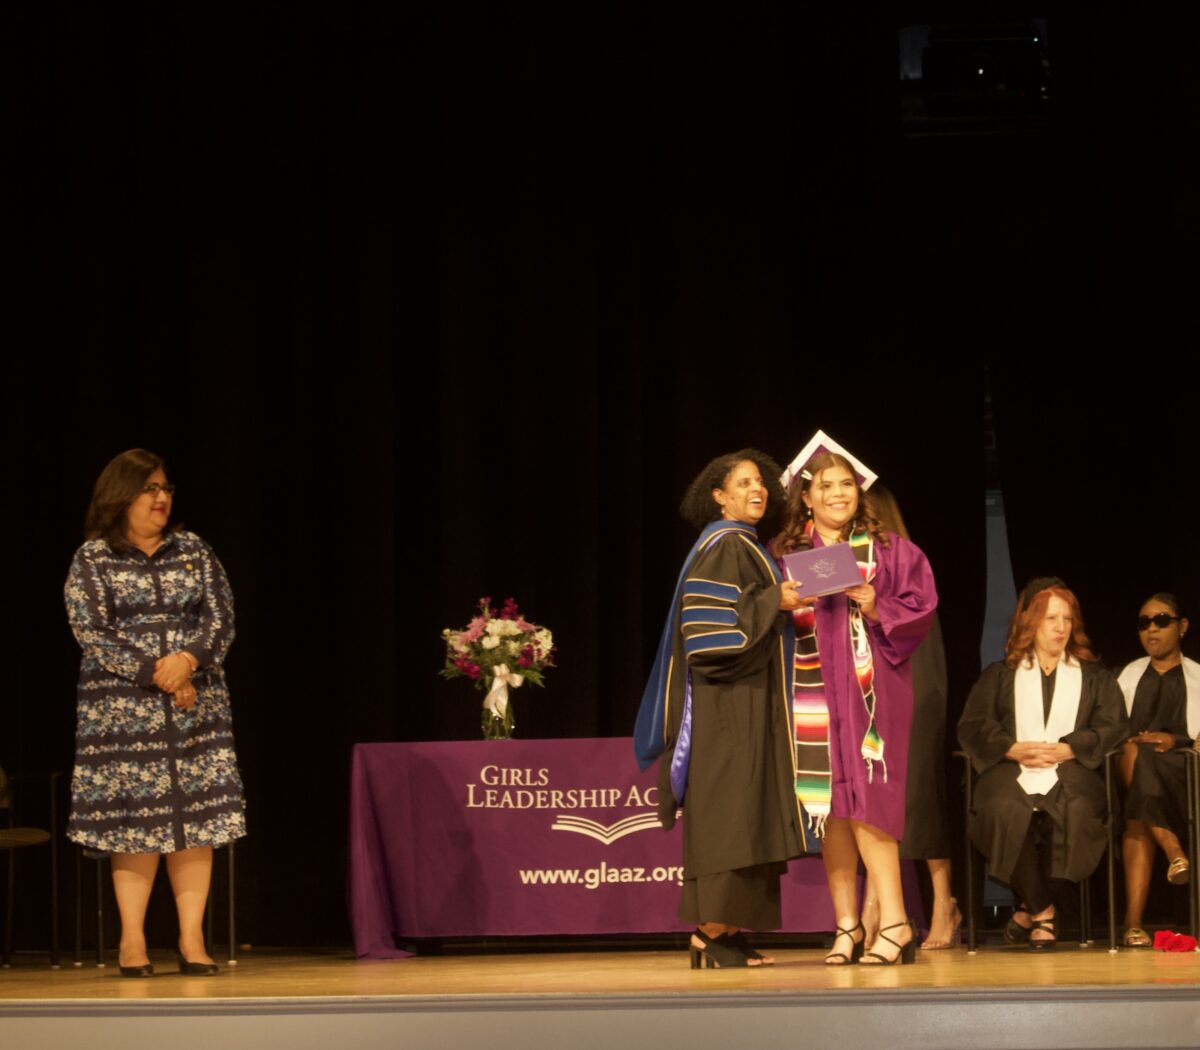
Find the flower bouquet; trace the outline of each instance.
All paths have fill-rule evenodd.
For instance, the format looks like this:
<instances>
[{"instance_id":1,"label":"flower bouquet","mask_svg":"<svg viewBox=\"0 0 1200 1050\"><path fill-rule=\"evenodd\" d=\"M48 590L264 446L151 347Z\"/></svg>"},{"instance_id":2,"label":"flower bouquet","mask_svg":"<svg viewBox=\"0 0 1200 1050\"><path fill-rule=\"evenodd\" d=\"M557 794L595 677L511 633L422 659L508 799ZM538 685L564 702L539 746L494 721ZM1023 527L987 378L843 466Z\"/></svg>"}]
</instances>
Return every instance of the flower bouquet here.
<instances>
[{"instance_id":1,"label":"flower bouquet","mask_svg":"<svg viewBox=\"0 0 1200 1050\"><path fill-rule=\"evenodd\" d=\"M484 596L478 603L479 613L461 630L443 629L442 636L446 645L445 665L440 674L447 679L463 676L475 682L477 688L487 688L483 704L481 727L485 739L505 739L511 737L515 724L508 689L520 687L526 680L543 687L543 669L554 666L556 651L551 630L525 620L513 598L507 598L499 614L490 606L490 598Z\"/></svg>"}]
</instances>

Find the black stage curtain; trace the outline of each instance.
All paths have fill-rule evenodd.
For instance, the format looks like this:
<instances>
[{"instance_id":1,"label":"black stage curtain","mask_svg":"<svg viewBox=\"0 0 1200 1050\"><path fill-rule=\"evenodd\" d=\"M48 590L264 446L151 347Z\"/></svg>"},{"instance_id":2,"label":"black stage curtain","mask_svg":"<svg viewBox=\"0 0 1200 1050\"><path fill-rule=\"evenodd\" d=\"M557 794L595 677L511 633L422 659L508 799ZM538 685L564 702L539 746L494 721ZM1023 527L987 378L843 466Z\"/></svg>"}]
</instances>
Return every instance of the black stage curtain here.
<instances>
[{"instance_id":1,"label":"black stage curtain","mask_svg":"<svg viewBox=\"0 0 1200 1050\"><path fill-rule=\"evenodd\" d=\"M1151 347L1167 363L1156 323L1106 293L1143 285L1134 253L1158 245L1163 222L1196 247L1192 182L1170 174L1171 137L1132 102L1120 111L1153 176L1108 139L1114 90L1091 43L1120 38L1121 20L1094 10L1059 21L1070 91L1058 122L1041 134L902 138L895 87L897 14L852 17L775 2L726 9L711 21L687 7L472 13L447 5L284 5L25 5L6 35L15 317L6 429L20 465L5 528L19 583L4 612L7 663L17 670L0 731L0 760L8 769L71 768L76 653L59 596L95 475L112 454L138 444L162 452L179 487L175 514L214 545L234 583L239 629L228 667L252 830L242 854L241 931L255 944L346 944L343 879L349 750L355 741L473 738L481 696L462 681L441 682L441 628L464 624L479 596L515 597L529 616L555 629L562 656L545 689L515 693L520 736L626 735L690 532L675 511L687 482L711 456L752 443L786 461L818 425L863 456L892 487L938 574L955 701L974 680L983 604L983 398L993 386L1017 573L1059 571L1076 582L1098 627L1116 530L1128 529L1158 561L1113 597L1122 631L1139 594L1196 568L1177 529L1193 517L1186 477L1194 429L1184 403L1173 421L1154 412L1156 372L1132 424L1122 401ZM1145 449L1170 461L1152 524L1119 502L1146 474ZM1088 396L1068 383L1081 372L1101 380ZM1167 302L1180 276L1160 266ZM1114 311L1129 339L1110 343ZM1099 465L1115 443L1120 472ZM1119 375L1103 356L1121 349Z\"/></svg>"}]
</instances>

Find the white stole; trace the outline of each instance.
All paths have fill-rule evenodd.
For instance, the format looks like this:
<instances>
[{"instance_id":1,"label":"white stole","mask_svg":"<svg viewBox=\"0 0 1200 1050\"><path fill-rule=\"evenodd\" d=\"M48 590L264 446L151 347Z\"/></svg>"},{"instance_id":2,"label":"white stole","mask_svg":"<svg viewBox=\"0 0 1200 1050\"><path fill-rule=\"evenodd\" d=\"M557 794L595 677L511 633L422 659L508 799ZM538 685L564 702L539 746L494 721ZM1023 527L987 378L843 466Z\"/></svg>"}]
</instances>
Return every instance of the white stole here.
<instances>
[{"instance_id":1,"label":"white stole","mask_svg":"<svg viewBox=\"0 0 1200 1050\"><path fill-rule=\"evenodd\" d=\"M1024 662L1017 668L1014 678L1014 695L1016 738L1017 742L1058 742L1075 729L1081 693L1082 675L1080 664L1065 653L1058 664L1049 716L1044 716L1042 673L1037 661ZM1051 767L1033 768L1022 765L1017 782L1027 794L1047 794L1058 781L1057 764Z\"/></svg>"},{"instance_id":2,"label":"white stole","mask_svg":"<svg viewBox=\"0 0 1200 1050\"><path fill-rule=\"evenodd\" d=\"M1182 662L1186 692L1187 722L1188 734L1194 739L1200 738L1200 664L1184 656ZM1123 669L1118 678L1118 683L1124 693L1127 715L1131 715L1138 682L1151 662L1148 656L1131 662Z\"/></svg>"}]
</instances>

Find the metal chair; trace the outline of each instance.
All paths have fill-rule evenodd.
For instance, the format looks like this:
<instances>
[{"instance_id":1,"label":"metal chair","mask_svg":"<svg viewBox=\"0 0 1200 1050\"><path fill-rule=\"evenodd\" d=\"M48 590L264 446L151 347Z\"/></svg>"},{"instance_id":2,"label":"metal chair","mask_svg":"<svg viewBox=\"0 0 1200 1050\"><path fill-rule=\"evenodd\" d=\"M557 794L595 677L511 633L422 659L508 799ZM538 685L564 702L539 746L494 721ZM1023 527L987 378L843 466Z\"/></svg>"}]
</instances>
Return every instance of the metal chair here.
<instances>
[{"instance_id":1,"label":"metal chair","mask_svg":"<svg viewBox=\"0 0 1200 1050\"><path fill-rule=\"evenodd\" d=\"M1190 867L1190 876L1187 893L1189 909L1189 934L1200 941L1200 755L1195 746L1185 752L1186 787L1187 793L1187 842L1186 846Z\"/></svg>"},{"instance_id":2,"label":"metal chair","mask_svg":"<svg viewBox=\"0 0 1200 1050\"><path fill-rule=\"evenodd\" d=\"M17 800L15 786L21 780L36 779L31 776L8 779L0 768L0 810L5 811L5 826L0 829L0 849L8 853L5 916L5 932L2 962L3 969L11 967L15 897L16 853L23 848L48 844L50 851L50 871L51 965L53 969L59 969L58 848L57 794L60 772L54 772L43 775L48 782L48 817L49 829L17 826Z\"/></svg>"},{"instance_id":3,"label":"metal chair","mask_svg":"<svg viewBox=\"0 0 1200 1050\"><path fill-rule=\"evenodd\" d=\"M104 862L109 859L109 854L77 846L76 855L75 942L73 962L75 966L82 966L82 920L83 912L81 867L83 859L95 861L96 925L96 967L101 968L105 967L104 909L105 885L112 882L103 878ZM235 870L235 842L223 847L227 852L227 891L228 949L227 966L237 966ZM214 914L212 886L210 892L205 914L206 940L211 950L213 944ZM214 872L217 867L214 857Z\"/></svg>"},{"instance_id":4,"label":"metal chair","mask_svg":"<svg viewBox=\"0 0 1200 1050\"><path fill-rule=\"evenodd\" d=\"M968 953L975 954L978 949L977 926L975 858L977 851L970 837L969 829L973 803L975 773L969 756L964 751L955 751L955 756L964 760L965 804L965 864ZM1113 822L1113 792L1112 761L1118 751L1113 751L1105 756L1104 767L1105 797L1108 816L1108 839L1106 851L1106 869L1107 873L1109 950L1114 953L1117 949L1114 880L1114 862L1115 848ZM1092 942L1090 877L1079 882L1080 947L1089 947ZM1193 763L1189 763L1189 771L1198 767ZM1200 771L1195 779L1200 785Z\"/></svg>"}]
</instances>

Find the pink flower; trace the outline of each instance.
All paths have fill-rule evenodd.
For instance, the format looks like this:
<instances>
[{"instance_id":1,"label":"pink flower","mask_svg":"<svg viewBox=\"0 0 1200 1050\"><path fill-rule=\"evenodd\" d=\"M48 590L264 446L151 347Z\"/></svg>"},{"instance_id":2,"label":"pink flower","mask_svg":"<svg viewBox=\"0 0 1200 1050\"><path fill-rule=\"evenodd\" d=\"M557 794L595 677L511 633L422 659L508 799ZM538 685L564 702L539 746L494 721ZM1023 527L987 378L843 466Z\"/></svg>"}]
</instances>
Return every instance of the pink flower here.
<instances>
[{"instance_id":1,"label":"pink flower","mask_svg":"<svg viewBox=\"0 0 1200 1050\"><path fill-rule=\"evenodd\" d=\"M461 634L461 639L464 643L468 643L476 641L484 634L486 627L486 618L479 616L472 619L469 623L467 629Z\"/></svg>"}]
</instances>

